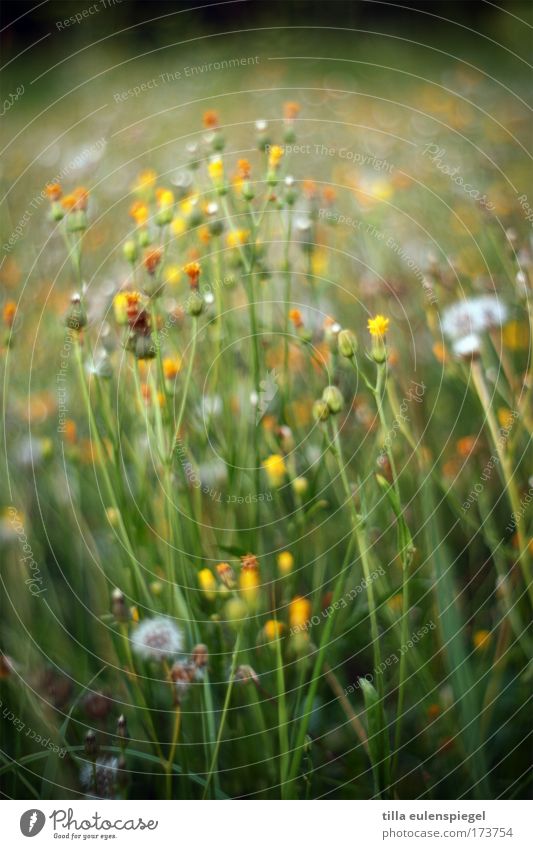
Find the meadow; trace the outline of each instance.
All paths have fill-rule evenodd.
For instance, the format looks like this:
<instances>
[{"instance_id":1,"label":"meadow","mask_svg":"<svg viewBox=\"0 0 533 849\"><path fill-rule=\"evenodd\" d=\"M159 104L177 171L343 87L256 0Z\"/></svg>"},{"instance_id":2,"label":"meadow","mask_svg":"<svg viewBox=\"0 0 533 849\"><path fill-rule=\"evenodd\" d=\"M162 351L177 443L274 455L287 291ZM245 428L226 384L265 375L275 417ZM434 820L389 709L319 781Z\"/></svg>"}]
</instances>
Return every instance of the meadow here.
<instances>
[{"instance_id":1,"label":"meadow","mask_svg":"<svg viewBox=\"0 0 533 849\"><path fill-rule=\"evenodd\" d=\"M527 83L521 74L490 76L489 64L439 55L426 70L399 44L378 55L364 42L358 67L323 56L315 35L313 59L298 63L296 42L281 59L263 37L203 47L121 69L119 59L101 83L80 56L64 96L57 71L50 78L46 116L30 127L34 101L9 102L12 130L2 172L8 214L3 229L2 298L3 480L1 486L0 787L7 798L398 799L525 798L530 792L531 620L533 544L532 394L533 259ZM339 33L339 55L349 43Z\"/></svg>"}]
</instances>

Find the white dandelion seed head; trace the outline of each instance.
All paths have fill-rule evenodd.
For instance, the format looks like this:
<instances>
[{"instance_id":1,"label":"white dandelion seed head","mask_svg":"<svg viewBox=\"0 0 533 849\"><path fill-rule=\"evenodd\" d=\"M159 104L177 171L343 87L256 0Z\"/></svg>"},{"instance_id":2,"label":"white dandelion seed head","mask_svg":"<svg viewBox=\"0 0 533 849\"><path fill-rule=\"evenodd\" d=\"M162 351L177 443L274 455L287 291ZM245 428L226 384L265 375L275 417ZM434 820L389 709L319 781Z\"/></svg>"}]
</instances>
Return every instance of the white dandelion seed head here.
<instances>
[{"instance_id":1,"label":"white dandelion seed head","mask_svg":"<svg viewBox=\"0 0 533 849\"><path fill-rule=\"evenodd\" d=\"M478 334L471 333L456 340L453 344L453 352L458 358L465 359L470 359L479 355L481 346L481 339Z\"/></svg>"},{"instance_id":2,"label":"white dandelion seed head","mask_svg":"<svg viewBox=\"0 0 533 849\"><path fill-rule=\"evenodd\" d=\"M135 652L145 660L161 660L175 655L182 651L184 642L182 631L171 619L162 616L159 616L145 620L138 625L132 637L132 645Z\"/></svg>"},{"instance_id":3,"label":"white dandelion seed head","mask_svg":"<svg viewBox=\"0 0 533 849\"><path fill-rule=\"evenodd\" d=\"M80 771L80 783L84 790L101 798L113 798L115 794L118 766L119 765L118 758L107 755L102 755L96 761L94 771L93 764L88 761L83 764Z\"/></svg>"},{"instance_id":4,"label":"white dandelion seed head","mask_svg":"<svg viewBox=\"0 0 533 849\"><path fill-rule=\"evenodd\" d=\"M442 329L446 336L453 340L474 334L478 334L503 325L507 319L508 313L507 307L497 296L485 295L468 299L452 304L444 310L442 320Z\"/></svg>"},{"instance_id":5,"label":"white dandelion seed head","mask_svg":"<svg viewBox=\"0 0 533 849\"><path fill-rule=\"evenodd\" d=\"M255 127L258 132L264 132L267 128L268 125L266 120L257 120L255 123Z\"/></svg>"}]
</instances>

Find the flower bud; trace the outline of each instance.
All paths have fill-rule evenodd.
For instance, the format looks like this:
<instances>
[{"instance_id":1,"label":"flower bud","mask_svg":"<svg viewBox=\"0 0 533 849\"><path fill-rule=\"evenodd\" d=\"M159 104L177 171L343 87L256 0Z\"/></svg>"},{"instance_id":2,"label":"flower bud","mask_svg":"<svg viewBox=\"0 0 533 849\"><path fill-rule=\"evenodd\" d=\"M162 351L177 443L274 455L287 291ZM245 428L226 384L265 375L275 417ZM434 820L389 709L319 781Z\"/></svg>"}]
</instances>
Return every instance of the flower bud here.
<instances>
[{"instance_id":1,"label":"flower bud","mask_svg":"<svg viewBox=\"0 0 533 849\"><path fill-rule=\"evenodd\" d=\"M116 620L120 622L124 622L129 620L130 616L126 603L124 595L120 589L117 588L113 590L111 598L111 607L112 613Z\"/></svg>"},{"instance_id":2,"label":"flower bud","mask_svg":"<svg viewBox=\"0 0 533 849\"><path fill-rule=\"evenodd\" d=\"M314 402L312 410L313 418L318 422L324 422L328 419L330 412L329 406L325 400L320 399Z\"/></svg>"},{"instance_id":3,"label":"flower bud","mask_svg":"<svg viewBox=\"0 0 533 849\"><path fill-rule=\"evenodd\" d=\"M119 738L122 747L126 746L129 741L129 734L126 719L122 713L117 720L117 735Z\"/></svg>"},{"instance_id":4,"label":"flower bud","mask_svg":"<svg viewBox=\"0 0 533 849\"><path fill-rule=\"evenodd\" d=\"M301 476L295 477L292 482L292 488L295 494L299 496L305 495L308 490L309 486L309 482L307 478Z\"/></svg>"},{"instance_id":5,"label":"flower bud","mask_svg":"<svg viewBox=\"0 0 533 849\"><path fill-rule=\"evenodd\" d=\"M348 329L342 329L338 335L338 349L340 354L344 357L350 359L354 357L357 351L357 339L354 333Z\"/></svg>"},{"instance_id":6,"label":"flower bud","mask_svg":"<svg viewBox=\"0 0 533 849\"><path fill-rule=\"evenodd\" d=\"M330 412L334 414L340 412L344 405L344 400L340 391L337 387L330 385L323 390L322 399L326 404Z\"/></svg>"},{"instance_id":7,"label":"flower bud","mask_svg":"<svg viewBox=\"0 0 533 849\"><path fill-rule=\"evenodd\" d=\"M65 320L66 325L71 329L78 331L87 325L87 315L81 301L80 295L76 294L72 298Z\"/></svg>"},{"instance_id":8,"label":"flower bud","mask_svg":"<svg viewBox=\"0 0 533 849\"><path fill-rule=\"evenodd\" d=\"M191 656L192 661L196 667L200 668L204 668L208 663L209 658L207 645L203 644L198 644L192 649Z\"/></svg>"},{"instance_id":9,"label":"flower bud","mask_svg":"<svg viewBox=\"0 0 533 849\"><path fill-rule=\"evenodd\" d=\"M138 253L136 244L134 240L129 240L124 243L123 248L123 254L125 259L133 265L137 259Z\"/></svg>"},{"instance_id":10,"label":"flower bud","mask_svg":"<svg viewBox=\"0 0 533 849\"><path fill-rule=\"evenodd\" d=\"M192 292L187 301L187 311L189 315L197 317L203 312L204 308L204 301L202 297L197 292Z\"/></svg>"},{"instance_id":11,"label":"flower bud","mask_svg":"<svg viewBox=\"0 0 533 849\"><path fill-rule=\"evenodd\" d=\"M153 343L151 335L137 335L135 342L135 347L134 351L136 359L140 360L153 359L156 353Z\"/></svg>"}]
</instances>

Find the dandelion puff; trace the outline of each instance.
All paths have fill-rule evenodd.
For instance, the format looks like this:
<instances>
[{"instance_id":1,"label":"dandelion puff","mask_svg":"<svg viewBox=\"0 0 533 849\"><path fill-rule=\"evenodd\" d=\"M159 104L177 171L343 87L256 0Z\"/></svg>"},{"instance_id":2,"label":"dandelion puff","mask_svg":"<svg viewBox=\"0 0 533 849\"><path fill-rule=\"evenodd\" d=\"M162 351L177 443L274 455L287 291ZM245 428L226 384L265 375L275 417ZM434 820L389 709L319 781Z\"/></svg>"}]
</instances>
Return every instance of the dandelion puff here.
<instances>
[{"instance_id":1,"label":"dandelion puff","mask_svg":"<svg viewBox=\"0 0 533 849\"><path fill-rule=\"evenodd\" d=\"M98 758L93 767L93 763L88 761L84 763L80 771L80 783L84 790L101 798L114 798L116 790L118 766L119 766L118 758L111 756L105 755Z\"/></svg>"},{"instance_id":2,"label":"dandelion puff","mask_svg":"<svg viewBox=\"0 0 533 849\"><path fill-rule=\"evenodd\" d=\"M487 295L468 299L452 304L444 310L442 320L442 329L446 336L453 340L473 334L478 334L503 325L508 318L508 310L506 305L495 296Z\"/></svg>"},{"instance_id":3,"label":"dandelion puff","mask_svg":"<svg viewBox=\"0 0 533 849\"><path fill-rule=\"evenodd\" d=\"M461 359L471 359L479 356L481 345L481 340L478 334L471 333L455 341L453 345L454 354Z\"/></svg>"},{"instance_id":4,"label":"dandelion puff","mask_svg":"<svg viewBox=\"0 0 533 849\"><path fill-rule=\"evenodd\" d=\"M183 647L183 634L173 621L164 617L160 616L145 620L136 628L132 638L133 649L139 656L146 660L161 660L179 653Z\"/></svg>"}]
</instances>

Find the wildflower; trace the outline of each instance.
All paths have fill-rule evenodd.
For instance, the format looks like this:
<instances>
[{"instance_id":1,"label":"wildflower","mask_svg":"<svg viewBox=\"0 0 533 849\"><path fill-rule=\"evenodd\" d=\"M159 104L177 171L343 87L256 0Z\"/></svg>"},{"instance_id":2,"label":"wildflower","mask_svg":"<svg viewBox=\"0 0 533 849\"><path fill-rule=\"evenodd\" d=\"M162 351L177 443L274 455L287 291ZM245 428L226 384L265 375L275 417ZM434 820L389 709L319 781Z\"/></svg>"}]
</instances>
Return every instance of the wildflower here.
<instances>
[{"instance_id":1,"label":"wildflower","mask_svg":"<svg viewBox=\"0 0 533 849\"><path fill-rule=\"evenodd\" d=\"M458 440L456 444L457 450L459 455L466 458L471 454L476 446L477 442L477 436L467 436Z\"/></svg>"},{"instance_id":2,"label":"wildflower","mask_svg":"<svg viewBox=\"0 0 533 849\"><path fill-rule=\"evenodd\" d=\"M180 704L183 698L187 693L190 688L191 684L194 680L195 674L195 669L191 664L180 661L174 663L170 671L170 678L175 687L175 696L177 704Z\"/></svg>"},{"instance_id":3,"label":"wildflower","mask_svg":"<svg viewBox=\"0 0 533 849\"><path fill-rule=\"evenodd\" d=\"M453 344L453 352L459 359L470 360L478 358L480 354L481 346L481 338L475 332L456 340Z\"/></svg>"},{"instance_id":4,"label":"wildflower","mask_svg":"<svg viewBox=\"0 0 533 849\"><path fill-rule=\"evenodd\" d=\"M250 235L250 230L240 229L238 230L233 230L228 233L226 237L227 246L233 248L241 246L247 243Z\"/></svg>"},{"instance_id":5,"label":"wildflower","mask_svg":"<svg viewBox=\"0 0 533 849\"><path fill-rule=\"evenodd\" d=\"M229 563L225 562L222 562L216 565L216 570L218 575L224 586L229 589L233 589L236 585L235 573Z\"/></svg>"},{"instance_id":6,"label":"wildflower","mask_svg":"<svg viewBox=\"0 0 533 849\"><path fill-rule=\"evenodd\" d=\"M265 638L270 641L273 641L281 637L283 632L285 629L285 625L277 620L271 619L266 622L264 626L263 631Z\"/></svg>"},{"instance_id":7,"label":"wildflower","mask_svg":"<svg viewBox=\"0 0 533 849\"><path fill-rule=\"evenodd\" d=\"M177 265L173 264L166 267L164 271L164 279L166 283L170 285L174 285L178 283L181 278L181 268Z\"/></svg>"},{"instance_id":8,"label":"wildflower","mask_svg":"<svg viewBox=\"0 0 533 849\"><path fill-rule=\"evenodd\" d=\"M115 797L119 762L116 757L108 755L103 755L97 759L93 767L93 763L84 763L80 771L80 782L83 788L87 791L102 799L111 799Z\"/></svg>"},{"instance_id":9,"label":"wildflower","mask_svg":"<svg viewBox=\"0 0 533 849\"><path fill-rule=\"evenodd\" d=\"M219 115L217 111L213 110L206 110L203 115L203 122L206 129L216 129L219 125Z\"/></svg>"},{"instance_id":10,"label":"wildflower","mask_svg":"<svg viewBox=\"0 0 533 849\"><path fill-rule=\"evenodd\" d=\"M241 567L243 571L259 572L259 563L257 557L253 554L249 553L242 556L241 559Z\"/></svg>"},{"instance_id":11,"label":"wildflower","mask_svg":"<svg viewBox=\"0 0 533 849\"><path fill-rule=\"evenodd\" d=\"M239 579L239 586L242 594L249 607L254 607L257 601L259 587L260 585L259 571L256 569L243 569L240 574Z\"/></svg>"},{"instance_id":12,"label":"wildflower","mask_svg":"<svg viewBox=\"0 0 533 849\"><path fill-rule=\"evenodd\" d=\"M198 579L200 587L208 601L213 601L216 596L216 592L217 584L214 576L210 569L204 567L198 574Z\"/></svg>"},{"instance_id":13,"label":"wildflower","mask_svg":"<svg viewBox=\"0 0 533 849\"><path fill-rule=\"evenodd\" d=\"M153 618L144 620L134 631L132 639L132 645L135 652L145 660L162 660L170 657L180 652L183 647L183 634L171 619L162 616L158 616Z\"/></svg>"},{"instance_id":14,"label":"wildflower","mask_svg":"<svg viewBox=\"0 0 533 849\"><path fill-rule=\"evenodd\" d=\"M15 301L7 301L3 308L2 314L3 320L5 324L8 328L11 328L13 324L17 308Z\"/></svg>"},{"instance_id":15,"label":"wildflower","mask_svg":"<svg viewBox=\"0 0 533 849\"><path fill-rule=\"evenodd\" d=\"M164 226L170 223L173 217L174 195L172 191L168 189L160 188L156 190L156 199L158 210L155 219L157 226Z\"/></svg>"},{"instance_id":16,"label":"wildflower","mask_svg":"<svg viewBox=\"0 0 533 849\"><path fill-rule=\"evenodd\" d=\"M336 386L330 385L325 388L322 395L322 399L327 405L329 411L333 414L340 412L344 405L344 400L341 392Z\"/></svg>"},{"instance_id":17,"label":"wildflower","mask_svg":"<svg viewBox=\"0 0 533 849\"><path fill-rule=\"evenodd\" d=\"M308 479L302 476L298 476L291 481L292 488L296 495L301 496L305 495L309 487L309 483Z\"/></svg>"},{"instance_id":18,"label":"wildflower","mask_svg":"<svg viewBox=\"0 0 533 849\"><path fill-rule=\"evenodd\" d=\"M125 716L122 713L117 720L117 735L119 739L120 744L123 749L126 748L129 741L129 735L127 723Z\"/></svg>"},{"instance_id":19,"label":"wildflower","mask_svg":"<svg viewBox=\"0 0 533 849\"><path fill-rule=\"evenodd\" d=\"M289 603L289 621L291 628L298 629L305 625L309 620L311 616L312 607L310 602L308 599L301 596L297 596Z\"/></svg>"},{"instance_id":20,"label":"wildflower","mask_svg":"<svg viewBox=\"0 0 533 849\"><path fill-rule=\"evenodd\" d=\"M235 671L234 679L238 682L245 684L252 682L257 686L259 685L259 679L257 674L253 668L248 665L239 665Z\"/></svg>"},{"instance_id":21,"label":"wildflower","mask_svg":"<svg viewBox=\"0 0 533 849\"><path fill-rule=\"evenodd\" d=\"M164 358L162 363L163 367L163 371L165 379L171 381L175 379L181 368L181 358L179 356L171 358Z\"/></svg>"},{"instance_id":22,"label":"wildflower","mask_svg":"<svg viewBox=\"0 0 533 849\"><path fill-rule=\"evenodd\" d=\"M59 182L53 182L55 183L50 183L46 186L45 191L48 198L51 202L57 202L61 198L62 194L62 188Z\"/></svg>"},{"instance_id":23,"label":"wildflower","mask_svg":"<svg viewBox=\"0 0 533 849\"><path fill-rule=\"evenodd\" d=\"M476 335L501 326L505 323L508 313L507 307L498 297L488 295L466 299L447 307L443 312L442 325L443 332L452 340L458 340L472 335Z\"/></svg>"},{"instance_id":24,"label":"wildflower","mask_svg":"<svg viewBox=\"0 0 533 849\"><path fill-rule=\"evenodd\" d=\"M389 319L379 314L368 320L367 326L373 340L372 349L372 357L377 364L383 364L386 359L385 336L389 327Z\"/></svg>"},{"instance_id":25,"label":"wildflower","mask_svg":"<svg viewBox=\"0 0 533 849\"><path fill-rule=\"evenodd\" d=\"M294 308L289 311L289 318L292 323L296 329L302 328L304 324L300 310Z\"/></svg>"},{"instance_id":26,"label":"wildflower","mask_svg":"<svg viewBox=\"0 0 533 849\"><path fill-rule=\"evenodd\" d=\"M498 409L497 414L499 423L504 430L509 430L513 424L515 417L513 413L510 409L504 407Z\"/></svg>"},{"instance_id":27,"label":"wildflower","mask_svg":"<svg viewBox=\"0 0 533 849\"><path fill-rule=\"evenodd\" d=\"M138 226L143 226L147 223L149 216L149 210L147 205L141 201L136 201L131 205L129 212L130 215Z\"/></svg>"},{"instance_id":28,"label":"wildflower","mask_svg":"<svg viewBox=\"0 0 533 849\"><path fill-rule=\"evenodd\" d=\"M219 157L214 158L216 159L212 159L208 165L208 172L211 179L215 186L219 186L223 183L224 175L224 167L222 159Z\"/></svg>"},{"instance_id":29,"label":"wildflower","mask_svg":"<svg viewBox=\"0 0 533 849\"><path fill-rule=\"evenodd\" d=\"M278 454L272 454L263 461L262 465L272 486L281 486L287 471L285 461L282 455Z\"/></svg>"},{"instance_id":30,"label":"wildflower","mask_svg":"<svg viewBox=\"0 0 533 849\"><path fill-rule=\"evenodd\" d=\"M375 318L368 319L368 329L372 337L382 339L387 333L389 326L389 319L379 314L374 317Z\"/></svg>"},{"instance_id":31,"label":"wildflower","mask_svg":"<svg viewBox=\"0 0 533 849\"><path fill-rule=\"evenodd\" d=\"M292 571L294 564L294 557L290 551L281 551L277 556L277 563L278 569L281 574L288 574Z\"/></svg>"},{"instance_id":32,"label":"wildflower","mask_svg":"<svg viewBox=\"0 0 533 849\"><path fill-rule=\"evenodd\" d=\"M206 645L199 643L192 650L191 655L191 659L195 666L201 669L207 666L209 658L208 649Z\"/></svg>"},{"instance_id":33,"label":"wildflower","mask_svg":"<svg viewBox=\"0 0 533 849\"><path fill-rule=\"evenodd\" d=\"M431 720L435 720L441 713L441 709L438 703L433 703L428 706L427 711L428 718Z\"/></svg>"},{"instance_id":34,"label":"wildflower","mask_svg":"<svg viewBox=\"0 0 533 849\"><path fill-rule=\"evenodd\" d=\"M284 154L284 151L282 147L278 145L274 145L270 147L268 157L268 167L269 169L267 177L268 183L272 186L276 184L277 180L277 171L282 158Z\"/></svg>"},{"instance_id":35,"label":"wildflower","mask_svg":"<svg viewBox=\"0 0 533 849\"><path fill-rule=\"evenodd\" d=\"M184 267L184 270L189 278L189 284L192 290L197 290L199 285L199 280L201 268L199 263L195 261L187 263Z\"/></svg>"},{"instance_id":36,"label":"wildflower","mask_svg":"<svg viewBox=\"0 0 533 849\"><path fill-rule=\"evenodd\" d=\"M285 103L284 104L283 108L285 123L291 123L297 118L300 111L300 107L299 103L290 101Z\"/></svg>"},{"instance_id":37,"label":"wildflower","mask_svg":"<svg viewBox=\"0 0 533 849\"><path fill-rule=\"evenodd\" d=\"M242 180L247 180L250 178L251 168L250 162L247 159L243 158L238 160L237 164L238 170L239 175Z\"/></svg>"},{"instance_id":38,"label":"wildflower","mask_svg":"<svg viewBox=\"0 0 533 849\"><path fill-rule=\"evenodd\" d=\"M473 643L476 650L481 651L485 651L489 647L491 640L491 632L485 629L481 629L474 632L473 637Z\"/></svg>"},{"instance_id":39,"label":"wildflower","mask_svg":"<svg viewBox=\"0 0 533 849\"><path fill-rule=\"evenodd\" d=\"M145 251L143 258L143 264L147 271L150 275L154 275L161 261L162 257L162 252L160 248L150 248Z\"/></svg>"}]
</instances>

